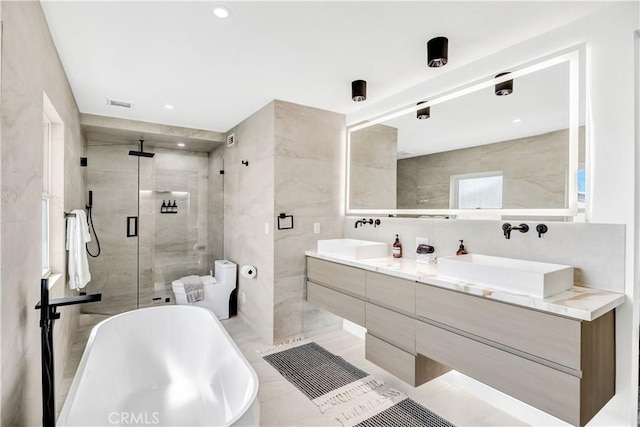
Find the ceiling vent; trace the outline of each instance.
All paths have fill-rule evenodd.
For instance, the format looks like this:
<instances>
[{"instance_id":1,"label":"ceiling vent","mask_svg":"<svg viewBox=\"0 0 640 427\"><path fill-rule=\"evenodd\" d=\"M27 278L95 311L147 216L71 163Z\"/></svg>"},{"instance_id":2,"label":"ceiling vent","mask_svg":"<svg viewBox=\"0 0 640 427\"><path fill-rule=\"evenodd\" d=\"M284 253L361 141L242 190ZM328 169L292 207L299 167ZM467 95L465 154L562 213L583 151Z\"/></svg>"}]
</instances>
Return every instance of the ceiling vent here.
<instances>
[{"instance_id":1,"label":"ceiling vent","mask_svg":"<svg viewBox=\"0 0 640 427\"><path fill-rule=\"evenodd\" d=\"M234 132L233 134L228 135L227 138L227 147L230 147L234 145L236 141Z\"/></svg>"},{"instance_id":2,"label":"ceiling vent","mask_svg":"<svg viewBox=\"0 0 640 427\"><path fill-rule=\"evenodd\" d=\"M116 107L120 107L129 109L133 108L134 104L131 102L115 100L113 99L107 98L107 105Z\"/></svg>"}]
</instances>

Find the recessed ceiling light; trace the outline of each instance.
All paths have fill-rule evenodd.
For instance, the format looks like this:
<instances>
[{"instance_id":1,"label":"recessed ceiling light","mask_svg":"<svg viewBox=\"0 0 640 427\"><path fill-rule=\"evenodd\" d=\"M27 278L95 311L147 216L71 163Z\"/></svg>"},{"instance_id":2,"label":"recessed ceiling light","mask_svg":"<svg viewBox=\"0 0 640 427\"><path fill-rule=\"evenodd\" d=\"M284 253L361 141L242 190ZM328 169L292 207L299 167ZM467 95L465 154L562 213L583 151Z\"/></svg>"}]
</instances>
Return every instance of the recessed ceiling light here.
<instances>
[{"instance_id":1,"label":"recessed ceiling light","mask_svg":"<svg viewBox=\"0 0 640 427\"><path fill-rule=\"evenodd\" d=\"M177 143L178 147L185 147L185 144L183 143L178 143L178 145Z\"/></svg>"},{"instance_id":2,"label":"recessed ceiling light","mask_svg":"<svg viewBox=\"0 0 640 427\"><path fill-rule=\"evenodd\" d=\"M515 123L520 123L522 120L518 118L517 119L513 119L512 122Z\"/></svg>"},{"instance_id":3,"label":"recessed ceiling light","mask_svg":"<svg viewBox=\"0 0 640 427\"><path fill-rule=\"evenodd\" d=\"M172 105L165 105L165 108L168 109L174 109L174 106Z\"/></svg>"},{"instance_id":4,"label":"recessed ceiling light","mask_svg":"<svg viewBox=\"0 0 640 427\"><path fill-rule=\"evenodd\" d=\"M230 9L228 7L221 5L216 5L213 10L214 15L219 18L223 19L229 17L231 13Z\"/></svg>"}]
</instances>

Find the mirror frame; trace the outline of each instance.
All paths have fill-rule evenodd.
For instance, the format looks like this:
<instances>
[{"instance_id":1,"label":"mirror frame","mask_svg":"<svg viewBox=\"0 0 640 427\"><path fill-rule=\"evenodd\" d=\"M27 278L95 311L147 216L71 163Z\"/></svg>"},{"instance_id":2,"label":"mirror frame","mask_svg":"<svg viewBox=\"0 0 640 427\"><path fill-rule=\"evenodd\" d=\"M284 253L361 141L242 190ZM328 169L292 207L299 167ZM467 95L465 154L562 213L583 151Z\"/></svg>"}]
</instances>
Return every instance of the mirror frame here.
<instances>
[{"instance_id":1,"label":"mirror frame","mask_svg":"<svg viewBox=\"0 0 640 427\"><path fill-rule=\"evenodd\" d=\"M577 182L579 146L578 134L579 130L580 104L579 92L580 88L580 50L571 51L547 58L526 66L516 67L507 75L501 77L482 80L458 87L452 91L434 96L427 95L420 99L432 99L425 103L418 105L414 103L409 107L393 112L347 127L346 156L345 211L347 215L383 215L395 216L399 215L418 216L454 216L460 219L499 219L503 216L550 217L574 217L578 215ZM351 209L350 204L350 193L351 133L400 116L413 113L419 109L440 104L476 91L544 69L568 61L570 80L569 95L570 99L569 114L569 153L567 193L577 197L569 197L567 207L554 209L421 209Z\"/></svg>"}]
</instances>

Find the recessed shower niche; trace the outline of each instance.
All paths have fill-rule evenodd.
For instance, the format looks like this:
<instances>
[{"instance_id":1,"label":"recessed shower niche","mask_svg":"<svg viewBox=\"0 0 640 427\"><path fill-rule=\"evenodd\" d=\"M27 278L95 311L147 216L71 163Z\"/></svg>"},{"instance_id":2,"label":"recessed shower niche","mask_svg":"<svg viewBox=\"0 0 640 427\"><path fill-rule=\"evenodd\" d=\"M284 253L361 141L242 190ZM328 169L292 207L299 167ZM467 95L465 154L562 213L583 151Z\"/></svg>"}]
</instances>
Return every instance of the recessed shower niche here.
<instances>
[{"instance_id":1,"label":"recessed shower niche","mask_svg":"<svg viewBox=\"0 0 640 427\"><path fill-rule=\"evenodd\" d=\"M103 293L103 302L83 306L83 312L113 315L138 308L175 302L170 286L173 280L190 274L208 274L214 259L221 256L221 230L210 231L209 227L222 227L222 206L213 206L213 212L209 212L209 167L217 161L220 165L215 164L216 174L212 175L211 190L223 193L223 175L217 172L222 168L222 159L209 159L209 153L161 148L145 143L143 151L155 154L153 157L130 155L130 151L139 151L139 145L93 141L88 138L85 154L89 159L85 179L87 190L93 191L93 219L102 250L98 258L89 258L92 280L88 286L89 291ZM220 237L220 242L209 243L209 234ZM174 214L165 216L169 203ZM96 242L90 242L91 249Z\"/></svg>"}]
</instances>

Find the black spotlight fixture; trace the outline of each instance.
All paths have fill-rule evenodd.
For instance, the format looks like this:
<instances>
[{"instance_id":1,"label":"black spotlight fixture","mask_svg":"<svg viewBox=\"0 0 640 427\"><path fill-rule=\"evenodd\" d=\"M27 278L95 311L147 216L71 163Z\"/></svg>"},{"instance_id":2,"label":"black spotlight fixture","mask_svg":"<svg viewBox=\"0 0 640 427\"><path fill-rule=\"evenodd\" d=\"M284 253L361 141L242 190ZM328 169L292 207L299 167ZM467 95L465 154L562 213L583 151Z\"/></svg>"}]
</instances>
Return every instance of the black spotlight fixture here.
<instances>
[{"instance_id":1,"label":"black spotlight fixture","mask_svg":"<svg viewBox=\"0 0 640 427\"><path fill-rule=\"evenodd\" d=\"M434 68L441 67L447 64L448 60L448 38L441 36L433 38L427 42L427 48L428 66Z\"/></svg>"},{"instance_id":2,"label":"black spotlight fixture","mask_svg":"<svg viewBox=\"0 0 640 427\"><path fill-rule=\"evenodd\" d=\"M513 80L508 80L501 83L495 85L495 95L500 96L505 96L510 95L513 91ZM496 75L495 78L498 78L508 74L510 74L510 72L504 72Z\"/></svg>"},{"instance_id":3,"label":"black spotlight fixture","mask_svg":"<svg viewBox=\"0 0 640 427\"><path fill-rule=\"evenodd\" d=\"M361 102L366 100L366 95L367 85L366 81L362 80L356 80L351 83L352 91L352 100L355 102Z\"/></svg>"},{"instance_id":4,"label":"black spotlight fixture","mask_svg":"<svg viewBox=\"0 0 640 427\"><path fill-rule=\"evenodd\" d=\"M416 115L417 119L420 120L425 120L430 118L430 107L428 106L417 110ZM428 101L421 101L423 102L418 102L417 105L420 105L425 103Z\"/></svg>"}]
</instances>

